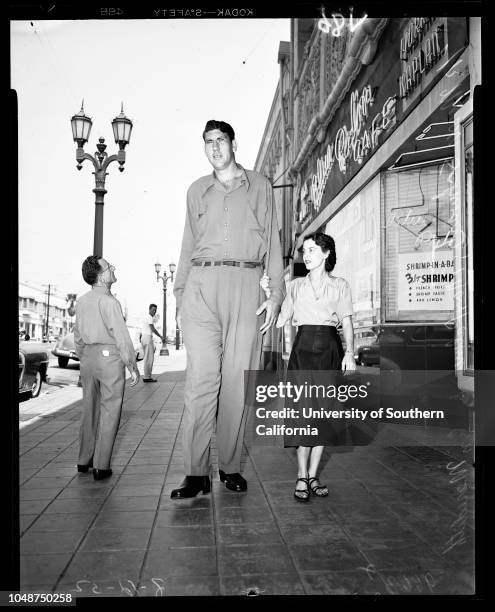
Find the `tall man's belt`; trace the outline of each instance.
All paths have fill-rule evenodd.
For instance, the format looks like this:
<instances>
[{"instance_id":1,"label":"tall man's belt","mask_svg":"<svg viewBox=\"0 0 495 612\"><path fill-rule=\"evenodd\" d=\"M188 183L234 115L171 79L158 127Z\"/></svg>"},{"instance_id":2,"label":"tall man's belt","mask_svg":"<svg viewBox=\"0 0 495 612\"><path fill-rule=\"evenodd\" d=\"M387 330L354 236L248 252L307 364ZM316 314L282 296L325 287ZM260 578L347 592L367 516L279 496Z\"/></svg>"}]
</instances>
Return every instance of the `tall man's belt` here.
<instances>
[{"instance_id":1,"label":"tall man's belt","mask_svg":"<svg viewBox=\"0 0 495 612\"><path fill-rule=\"evenodd\" d=\"M260 267L262 264L258 262L246 262L227 260L193 260L192 263L193 266L199 266L203 267L212 266L231 266L249 268L253 268Z\"/></svg>"}]
</instances>

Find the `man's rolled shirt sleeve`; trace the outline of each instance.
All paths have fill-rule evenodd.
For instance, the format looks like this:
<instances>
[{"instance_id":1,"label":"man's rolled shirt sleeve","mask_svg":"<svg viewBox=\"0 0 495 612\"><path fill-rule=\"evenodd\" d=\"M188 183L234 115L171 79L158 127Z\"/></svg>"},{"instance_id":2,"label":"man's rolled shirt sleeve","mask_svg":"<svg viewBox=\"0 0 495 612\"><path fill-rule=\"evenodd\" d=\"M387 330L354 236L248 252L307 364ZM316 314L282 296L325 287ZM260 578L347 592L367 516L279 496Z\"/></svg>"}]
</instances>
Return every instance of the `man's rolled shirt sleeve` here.
<instances>
[{"instance_id":1,"label":"man's rolled shirt sleeve","mask_svg":"<svg viewBox=\"0 0 495 612\"><path fill-rule=\"evenodd\" d=\"M282 304L284 297L284 283L283 274L284 276L282 254L277 217L273 195L273 189L269 181L266 181L267 189L266 197L268 210L266 236L267 234L267 251L268 265L267 274L270 279L269 285L271 292L270 299L280 305ZM271 236L268 235L270 224L270 212L271 214Z\"/></svg>"},{"instance_id":2,"label":"man's rolled shirt sleeve","mask_svg":"<svg viewBox=\"0 0 495 612\"><path fill-rule=\"evenodd\" d=\"M130 370L136 369L136 364L134 347L127 327L124 319L120 303L114 298L105 301L101 310L102 318L110 334L114 339L122 360L127 368Z\"/></svg>"},{"instance_id":3,"label":"man's rolled shirt sleeve","mask_svg":"<svg viewBox=\"0 0 495 612\"><path fill-rule=\"evenodd\" d=\"M183 294L187 278L192 265L191 260L195 245L195 238L196 234L194 226L194 216L191 189L189 189L187 195L187 206L181 251L175 280L174 285L174 295L176 299L176 305L178 309L181 307Z\"/></svg>"}]
</instances>

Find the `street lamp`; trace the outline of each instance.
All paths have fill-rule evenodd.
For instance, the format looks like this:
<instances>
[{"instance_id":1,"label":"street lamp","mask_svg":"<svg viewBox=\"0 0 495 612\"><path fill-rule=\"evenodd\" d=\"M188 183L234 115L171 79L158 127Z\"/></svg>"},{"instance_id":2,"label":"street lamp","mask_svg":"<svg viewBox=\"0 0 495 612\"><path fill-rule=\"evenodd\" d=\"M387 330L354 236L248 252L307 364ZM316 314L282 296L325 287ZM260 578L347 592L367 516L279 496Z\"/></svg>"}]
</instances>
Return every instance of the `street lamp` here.
<instances>
[{"instance_id":1,"label":"street lamp","mask_svg":"<svg viewBox=\"0 0 495 612\"><path fill-rule=\"evenodd\" d=\"M95 179L95 217L93 254L102 257L103 253L103 214L104 196L107 192L105 188L105 182L107 174L106 169L112 161L118 161L120 171L124 171L125 155L125 147L129 142L133 125L131 120L125 116L122 105L120 114L112 120L112 125L115 141L119 146L119 153L110 156L105 152L106 146L104 138L99 138L99 142L94 156L84 152L84 144L88 141L92 125L92 119L85 114L82 102L81 110L71 118L71 122L73 137L78 146L76 152L77 170L81 169L83 160L89 160L93 163Z\"/></svg>"},{"instance_id":2,"label":"street lamp","mask_svg":"<svg viewBox=\"0 0 495 612\"><path fill-rule=\"evenodd\" d=\"M161 276L160 273L161 269L161 265L158 261L155 265L155 269L157 277L157 281L161 278L163 285L163 293L164 297L163 304L163 333L162 348L160 351L161 356L165 355L168 356L169 352L166 343L167 324L166 321L167 304L166 300L167 294L167 283L169 279L173 283L173 277L176 270L176 266L173 262L169 264L170 275L168 277L165 271Z\"/></svg>"}]
</instances>

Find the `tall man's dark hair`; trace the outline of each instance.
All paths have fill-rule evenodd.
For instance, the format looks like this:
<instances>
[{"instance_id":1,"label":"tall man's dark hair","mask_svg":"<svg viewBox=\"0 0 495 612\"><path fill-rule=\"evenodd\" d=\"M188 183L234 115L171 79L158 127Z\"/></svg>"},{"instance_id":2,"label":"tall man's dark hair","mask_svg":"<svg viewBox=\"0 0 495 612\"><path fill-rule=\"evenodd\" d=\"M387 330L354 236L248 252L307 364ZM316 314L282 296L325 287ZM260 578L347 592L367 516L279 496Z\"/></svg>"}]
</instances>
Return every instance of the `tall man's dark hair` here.
<instances>
[{"instance_id":1,"label":"tall man's dark hair","mask_svg":"<svg viewBox=\"0 0 495 612\"><path fill-rule=\"evenodd\" d=\"M228 136L229 136L231 143L235 138L235 133L231 125L223 121L213 120L209 120L206 124L205 128L203 132L203 140L205 140L205 134L210 131L217 129Z\"/></svg>"}]
</instances>

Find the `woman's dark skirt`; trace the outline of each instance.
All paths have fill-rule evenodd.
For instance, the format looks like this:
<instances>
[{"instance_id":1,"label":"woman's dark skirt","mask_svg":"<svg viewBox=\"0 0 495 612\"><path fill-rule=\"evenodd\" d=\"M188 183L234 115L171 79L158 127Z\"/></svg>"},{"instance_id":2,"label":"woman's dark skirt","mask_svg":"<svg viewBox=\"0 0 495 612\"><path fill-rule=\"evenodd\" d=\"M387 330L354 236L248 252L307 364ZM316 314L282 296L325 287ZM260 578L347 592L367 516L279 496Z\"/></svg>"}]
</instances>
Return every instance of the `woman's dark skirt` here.
<instances>
[{"instance_id":1,"label":"woman's dark skirt","mask_svg":"<svg viewBox=\"0 0 495 612\"><path fill-rule=\"evenodd\" d=\"M288 365L287 380L307 390L310 385L323 385L327 390L330 385L338 386L340 379L341 366L344 353L340 337L335 327L320 325L301 325L298 330L291 352ZM342 444L345 436L345 422L339 419L329 418L312 418L308 416L303 416L303 409L317 411L341 410L343 406L337 399L326 397L321 393L316 397L306 397L304 393L298 402L287 399L285 403L286 407L298 411L298 418L287 418L284 422L286 428L304 428L305 432L317 430L318 435L310 435L298 433L293 435L284 435L284 447L305 446L336 445Z\"/></svg>"}]
</instances>

